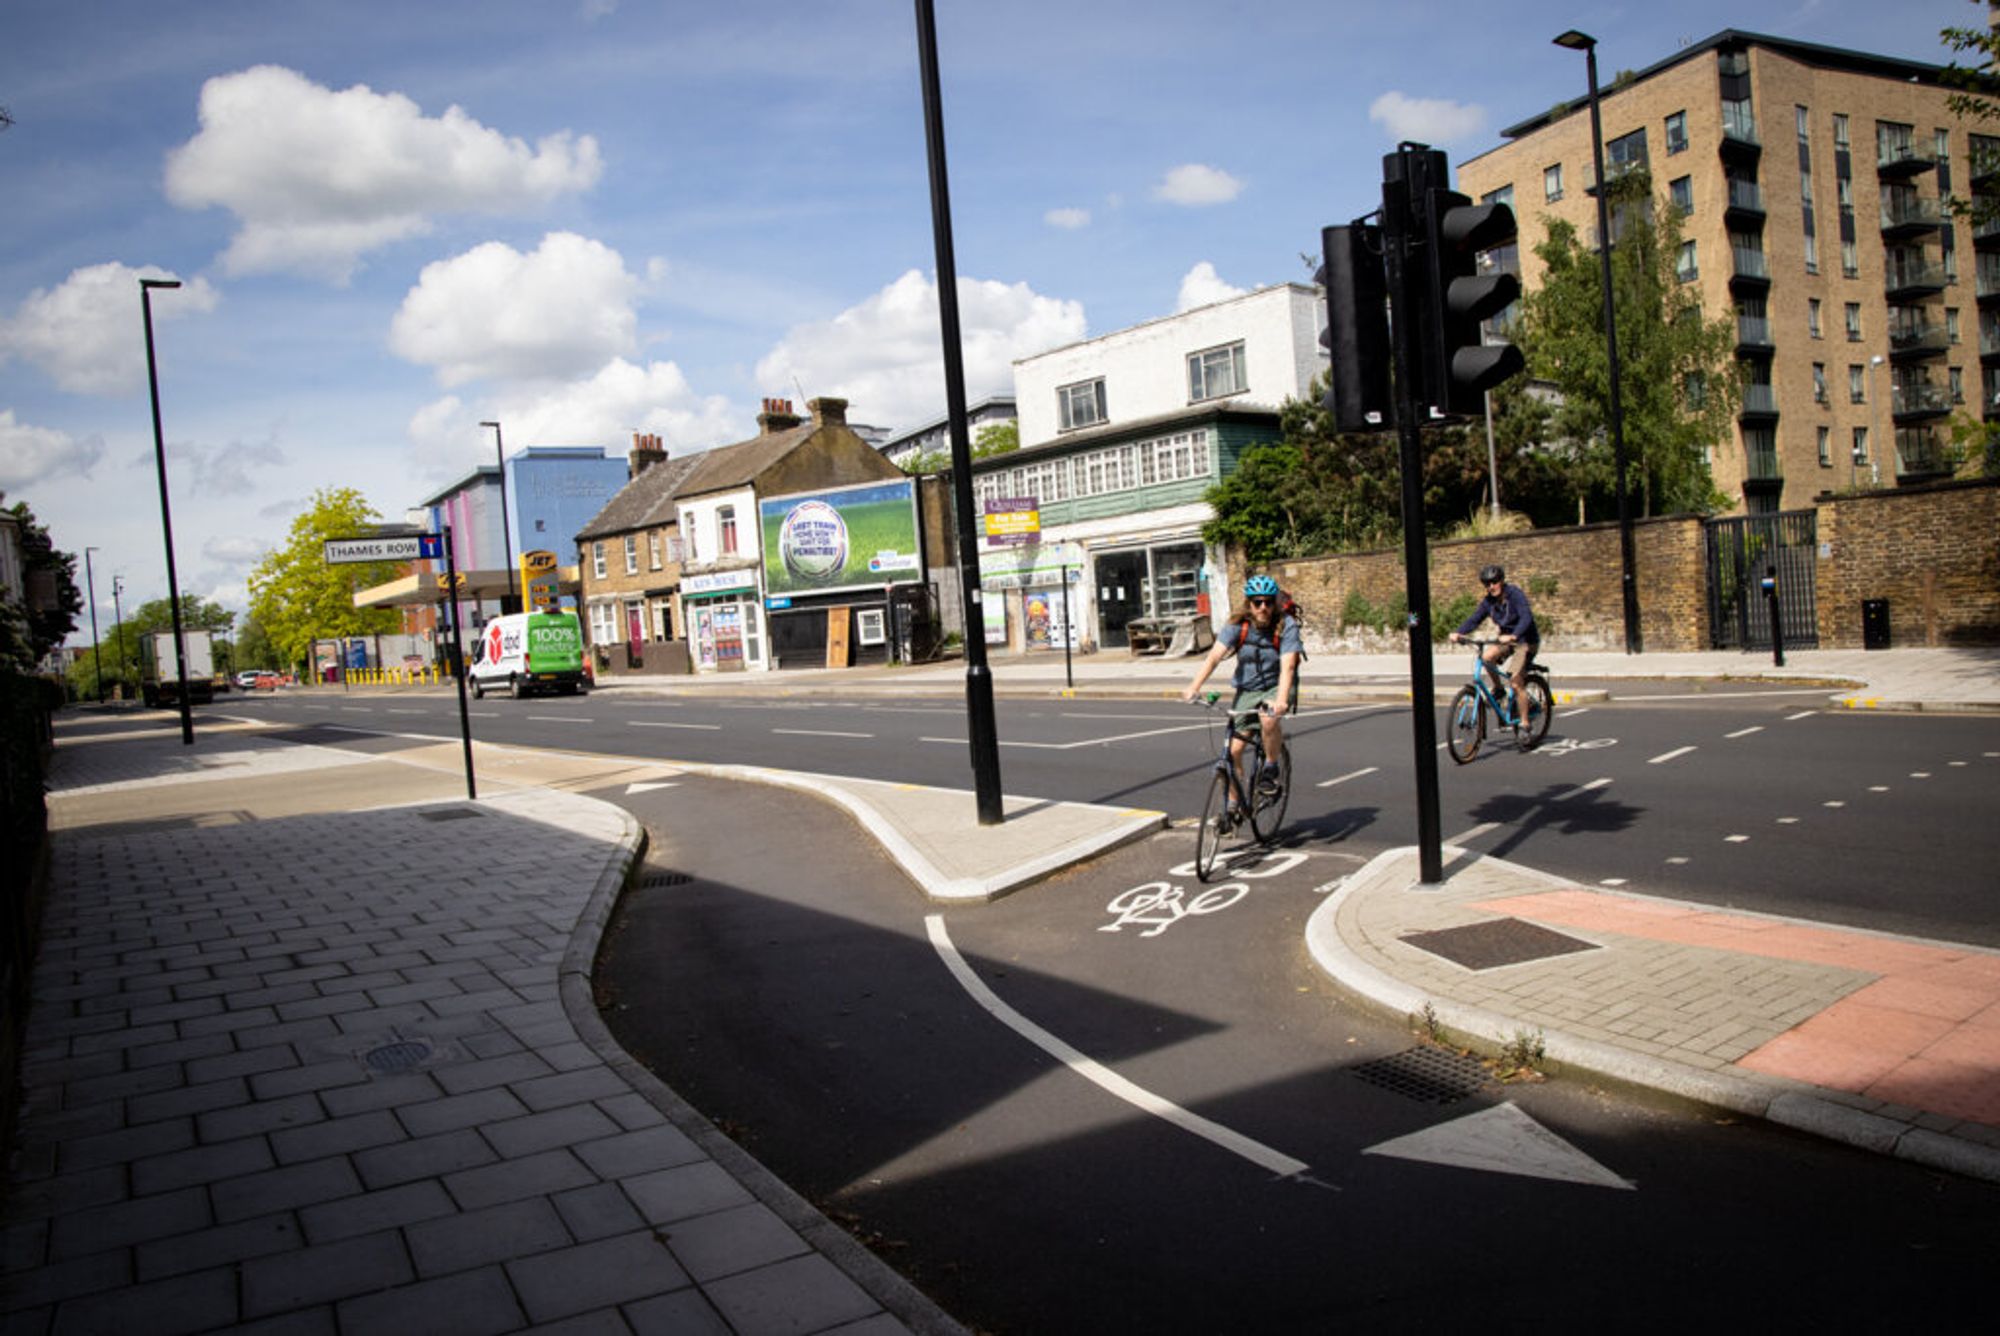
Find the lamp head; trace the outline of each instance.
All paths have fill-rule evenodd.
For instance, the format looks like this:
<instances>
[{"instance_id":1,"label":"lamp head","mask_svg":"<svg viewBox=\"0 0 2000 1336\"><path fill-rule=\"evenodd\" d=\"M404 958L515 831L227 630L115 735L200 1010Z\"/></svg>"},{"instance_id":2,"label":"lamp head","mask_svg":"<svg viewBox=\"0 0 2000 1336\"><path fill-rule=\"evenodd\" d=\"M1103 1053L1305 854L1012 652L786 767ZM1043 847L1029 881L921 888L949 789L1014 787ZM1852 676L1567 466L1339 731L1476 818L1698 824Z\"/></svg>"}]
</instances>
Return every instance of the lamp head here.
<instances>
[{"instance_id":1,"label":"lamp head","mask_svg":"<svg viewBox=\"0 0 2000 1336\"><path fill-rule=\"evenodd\" d=\"M163 279L141 278L139 281L142 289L176 289L182 286L181 281L176 279Z\"/></svg>"},{"instance_id":2,"label":"lamp head","mask_svg":"<svg viewBox=\"0 0 2000 1336\"><path fill-rule=\"evenodd\" d=\"M482 421L479 426L499 429L500 423L496 421Z\"/></svg>"},{"instance_id":3,"label":"lamp head","mask_svg":"<svg viewBox=\"0 0 2000 1336\"><path fill-rule=\"evenodd\" d=\"M1572 29L1566 31L1553 39L1554 44L1571 50L1590 51L1596 43L1594 38L1578 30Z\"/></svg>"}]
</instances>

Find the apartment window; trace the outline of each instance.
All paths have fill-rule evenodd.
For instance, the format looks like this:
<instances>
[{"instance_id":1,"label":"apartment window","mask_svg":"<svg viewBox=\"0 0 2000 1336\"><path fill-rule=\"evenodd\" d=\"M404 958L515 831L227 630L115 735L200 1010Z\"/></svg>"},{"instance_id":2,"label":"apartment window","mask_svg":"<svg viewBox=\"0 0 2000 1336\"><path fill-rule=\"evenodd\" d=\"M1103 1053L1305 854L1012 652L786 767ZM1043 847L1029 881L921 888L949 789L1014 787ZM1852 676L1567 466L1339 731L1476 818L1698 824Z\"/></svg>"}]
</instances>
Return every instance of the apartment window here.
<instances>
[{"instance_id":1,"label":"apartment window","mask_svg":"<svg viewBox=\"0 0 2000 1336\"><path fill-rule=\"evenodd\" d=\"M1687 149L1688 143L1684 111L1678 111L1665 118L1665 136L1667 151L1670 155L1679 153Z\"/></svg>"},{"instance_id":2,"label":"apartment window","mask_svg":"<svg viewBox=\"0 0 2000 1336\"><path fill-rule=\"evenodd\" d=\"M1828 391L1827 386L1825 364L1816 362L1812 367L1814 401L1825 405L1828 401Z\"/></svg>"},{"instance_id":3,"label":"apartment window","mask_svg":"<svg viewBox=\"0 0 2000 1336\"><path fill-rule=\"evenodd\" d=\"M1671 202L1685 215L1691 216L1694 211L1691 176L1684 176L1671 181L1669 186Z\"/></svg>"},{"instance_id":4,"label":"apartment window","mask_svg":"<svg viewBox=\"0 0 2000 1336\"><path fill-rule=\"evenodd\" d=\"M1809 230L1804 237L1804 261L1806 273L1810 275L1816 275L1819 271L1817 244L1817 237Z\"/></svg>"},{"instance_id":5,"label":"apartment window","mask_svg":"<svg viewBox=\"0 0 2000 1336\"><path fill-rule=\"evenodd\" d=\"M1858 257L1855 240L1843 238L1841 247L1843 276L1847 278L1858 278Z\"/></svg>"},{"instance_id":6,"label":"apartment window","mask_svg":"<svg viewBox=\"0 0 2000 1336\"><path fill-rule=\"evenodd\" d=\"M1948 342L1952 345L1960 344L1960 325L1958 308L1945 308L1945 326Z\"/></svg>"},{"instance_id":7,"label":"apartment window","mask_svg":"<svg viewBox=\"0 0 2000 1336\"><path fill-rule=\"evenodd\" d=\"M1818 339L1823 337L1821 313L1822 309L1822 301L1818 298L1808 298L1808 329L1811 338Z\"/></svg>"},{"instance_id":8,"label":"apartment window","mask_svg":"<svg viewBox=\"0 0 2000 1336\"><path fill-rule=\"evenodd\" d=\"M1859 342L1862 338L1860 303L1850 302L1844 305L1846 339L1851 342Z\"/></svg>"},{"instance_id":9,"label":"apartment window","mask_svg":"<svg viewBox=\"0 0 2000 1336\"><path fill-rule=\"evenodd\" d=\"M1197 402L1239 393L1247 389L1243 343L1239 341L1229 345L1190 354L1188 360L1190 402Z\"/></svg>"},{"instance_id":10,"label":"apartment window","mask_svg":"<svg viewBox=\"0 0 2000 1336\"><path fill-rule=\"evenodd\" d=\"M1809 116L1808 107L1798 104L1795 108L1795 128L1798 139L1803 143L1809 139Z\"/></svg>"},{"instance_id":11,"label":"apartment window","mask_svg":"<svg viewBox=\"0 0 2000 1336\"><path fill-rule=\"evenodd\" d=\"M623 538L624 566L627 575L638 573L639 565L636 535L628 534Z\"/></svg>"},{"instance_id":12,"label":"apartment window","mask_svg":"<svg viewBox=\"0 0 2000 1336\"><path fill-rule=\"evenodd\" d=\"M1868 429L1864 426L1857 426L1852 429L1852 461L1857 464L1864 464L1868 462Z\"/></svg>"},{"instance_id":13,"label":"apartment window","mask_svg":"<svg viewBox=\"0 0 2000 1336\"><path fill-rule=\"evenodd\" d=\"M662 569L662 535L657 529L649 532L648 536L650 568L655 571Z\"/></svg>"},{"instance_id":14,"label":"apartment window","mask_svg":"<svg viewBox=\"0 0 2000 1336\"><path fill-rule=\"evenodd\" d=\"M1851 364L1849 368L1849 385L1850 403L1859 405L1866 402L1865 385L1865 366L1858 364Z\"/></svg>"},{"instance_id":15,"label":"apartment window","mask_svg":"<svg viewBox=\"0 0 2000 1336\"><path fill-rule=\"evenodd\" d=\"M600 601L590 604L591 638L593 645L609 645L622 643L617 614L617 603Z\"/></svg>"},{"instance_id":16,"label":"apartment window","mask_svg":"<svg viewBox=\"0 0 2000 1336\"><path fill-rule=\"evenodd\" d=\"M1948 368L1948 386L1952 404L1957 405L1964 404L1963 373L1961 368L1955 366Z\"/></svg>"},{"instance_id":17,"label":"apartment window","mask_svg":"<svg viewBox=\"0 0 2000 1336\"><path fill-rule=\"evenodd\" d=\"M1607 176L1614 181L1628 171L1648 165L1648 156L1645 130L1641 128L1610 141L1606 146Z\"/></svg>"},{"instance_id":18,"label":"apartment window","mask_svg":"<svg viewBox=\"0 0 2000 1336\"><path fill-rule=\"evenodd\" d=\"M1681 244L1676 263L1676 272L1680 282L1689 282L1698 278L1697 245L1695 240L1685 240Z\"/></svg>"},{"instance_id":19,"label":"apartment window","mask_svg":"<svg viewBox=\"0 0 2000 1336\"><path fill-rule=\"evenodd\" d=\"M1102 377L1092 380L1058 388L1060 429L1069 430L1094 425L1105 421L1107 417L1105 389Z\"/></svg>"},{"instance_id":20,"label":"apartment window","mask_svg":"<svg viewBox=\"0 0 2000 1336\"><path fill-rule=\"evenodd\" d=\"M1849 117L1843 113L1835 113L1832 118L1834 142L1837 150L1846 151L1851 147L1849 133Z\"/></svg>"},{"instance_id":21,"label":"apartment window","mask_svg":"<svg viewBox=\"0 0 2000 1336\"><path fill-rule=\"evenodd\" d=\"M726 505L718 508L717 512L721 552L724 556L737 554L738 549L738 530L736 512L734 505Z\"/></svg>"},{"instance_id":22,"label":"apartment window","mask_svg":"<svg viewBox=\"0 0 2000 1336\"><path fill-rule=\"evenodd\" d=\"M1831 448L1831 428L1823 425L1817 428L1817 437L1818 459L1819 465L1824 468L1832 466Z\"/></svg>"},{"instance_id":23,"label":"apartment window","mask_svg":"<svg viewBox=\"0 0 2000 1336\"><path fill-rule=\"evenodd\" d=\"M1890 164L1904 161L1916 156L1914 127L1907 124L1888 122L1876 122L1878 163Z\"/></svg>"},{"instance_id":24,"label":"apartment window","mask_svg":"<svg viewBox=\"0 0 2000 1336\"><path fill-rule=\"evenodd\" d=\"M1544 177L1545 201L1551 203L1560 201L1564 196L1563 181L1563 170L1561 164L1554 164L1545 168Z\"/></svg>"},{"instance_id":25,"label":"apartment window","mask_svg":"<svg viewBox=\"0 0 2000 1336\"><path fill-rule=\"evenodd\" d=\"M593 577L600 579L605 578L607 574L605 544L601 541L592 543L592 553Z\"/></svg>"}]
</instances>

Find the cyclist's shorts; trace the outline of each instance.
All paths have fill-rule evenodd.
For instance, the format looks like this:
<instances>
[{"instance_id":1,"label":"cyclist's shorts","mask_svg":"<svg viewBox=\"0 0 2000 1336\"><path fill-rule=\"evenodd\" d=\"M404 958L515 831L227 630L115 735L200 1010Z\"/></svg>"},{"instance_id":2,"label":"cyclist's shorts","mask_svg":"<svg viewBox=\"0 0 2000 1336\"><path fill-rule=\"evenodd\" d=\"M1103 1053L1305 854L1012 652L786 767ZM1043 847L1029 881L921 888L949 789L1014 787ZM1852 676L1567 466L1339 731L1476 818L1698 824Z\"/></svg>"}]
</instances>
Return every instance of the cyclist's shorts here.
<instances>
[{"instance_id":1,"label":"cyclist's shorts","mask_svg":"<svg viewBox=\"0 0 2000 1336\"><path fill-rule=\"evenodd\" d=\"M1263 690L1237 692L1231 706L1232 718L1232 730L1235 735L1248 738L1260 729L1260 721L1257 712L1261 705L1274 699L1278 695L1276 686ZM1288 710L1296 711L1298 702L1298 684L1295 679L1288 701Z\"/></svg>"}]
</instances>

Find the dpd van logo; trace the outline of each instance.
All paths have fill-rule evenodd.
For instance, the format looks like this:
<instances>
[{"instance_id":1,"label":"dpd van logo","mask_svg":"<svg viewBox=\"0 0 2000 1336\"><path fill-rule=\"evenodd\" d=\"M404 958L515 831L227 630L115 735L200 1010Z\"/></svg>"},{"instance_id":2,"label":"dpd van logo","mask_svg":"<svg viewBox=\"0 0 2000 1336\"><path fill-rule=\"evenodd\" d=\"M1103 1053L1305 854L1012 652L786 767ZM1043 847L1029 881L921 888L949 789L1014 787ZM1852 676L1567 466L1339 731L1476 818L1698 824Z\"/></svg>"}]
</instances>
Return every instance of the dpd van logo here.
<instances>
[{"instance_id":1,"label":"dpd van logo","mask_svg":"<svg viewBox=\"0 0 2000 1336\"><path fill-rule=\"evenodd\" d=\"M497 623L489 627L486 638L486 661L490 663L497 663L501 661L503 652L502 639L502 627Z\"/></svg>"},{"instance_id":2,"label":"dpd van logo","mask_svg":"<svg viewBox=\"0 0 2000 1336\"><path fill-rule=\"evenodd\" d=\"M824 501L810 500L802 503L788 513L780 529L779 546L782 561L787 570L800 580L821 583L837 575L846 564L849 544L847 526L838 511Z\"/></svg>"}]
</instances>

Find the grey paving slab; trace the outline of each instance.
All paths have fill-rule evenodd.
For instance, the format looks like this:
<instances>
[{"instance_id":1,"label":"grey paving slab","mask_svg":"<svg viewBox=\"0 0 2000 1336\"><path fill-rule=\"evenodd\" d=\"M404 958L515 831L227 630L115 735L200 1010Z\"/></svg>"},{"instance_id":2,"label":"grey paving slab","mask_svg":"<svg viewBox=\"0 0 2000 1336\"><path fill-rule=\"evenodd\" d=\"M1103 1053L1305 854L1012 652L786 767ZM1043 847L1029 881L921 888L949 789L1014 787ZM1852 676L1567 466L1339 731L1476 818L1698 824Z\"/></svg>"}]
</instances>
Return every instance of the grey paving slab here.
<instances>
[{"instance_id":1,"label":"grey paving slab","mask_svg":"<svg viewBox=\"0 0 2000 1336\"><path fill-rule=\"evenodd\" d=\"M506 1269L531 1319L544 1322L683 1288L692 1283L660 1239L651 1231L639 1231L510 1262Z\"/></svg>"}]
</instances>

